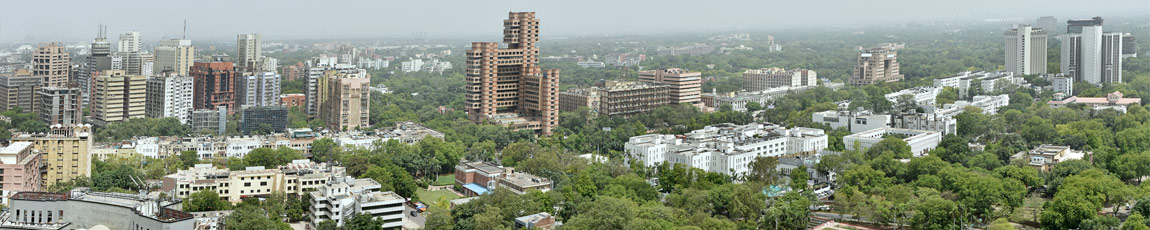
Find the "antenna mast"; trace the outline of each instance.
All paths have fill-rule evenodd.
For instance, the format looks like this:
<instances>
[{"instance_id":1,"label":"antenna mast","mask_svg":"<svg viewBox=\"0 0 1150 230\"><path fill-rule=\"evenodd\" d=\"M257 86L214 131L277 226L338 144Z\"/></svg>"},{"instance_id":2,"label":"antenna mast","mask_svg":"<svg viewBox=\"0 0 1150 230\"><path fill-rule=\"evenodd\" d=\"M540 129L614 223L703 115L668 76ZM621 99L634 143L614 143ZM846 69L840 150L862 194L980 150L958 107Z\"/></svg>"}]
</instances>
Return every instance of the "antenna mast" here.
<instances>
[{"instance_id":1,"label":"antenna mast","mask_svg":"<svg viewBox=\"0 0 1150 230\"><path fill-rule=\"evenodd\" d=\"M182 39L186 39L187 20L185 19L184 18L183 31Z\"/></svg>"}]
</instances>

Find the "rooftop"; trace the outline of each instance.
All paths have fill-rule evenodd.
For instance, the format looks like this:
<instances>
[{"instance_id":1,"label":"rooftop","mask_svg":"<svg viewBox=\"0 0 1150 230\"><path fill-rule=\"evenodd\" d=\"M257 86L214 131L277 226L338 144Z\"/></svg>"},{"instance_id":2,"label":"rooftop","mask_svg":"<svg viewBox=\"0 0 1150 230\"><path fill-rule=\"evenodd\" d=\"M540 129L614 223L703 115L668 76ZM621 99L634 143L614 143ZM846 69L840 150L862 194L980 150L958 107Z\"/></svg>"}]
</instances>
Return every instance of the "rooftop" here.
<instances>
[{"instance_id":1,"label":"rooftop","mask_svg":"<svg viewBox=\"0 0 1150 230\"><path fill-rule=\"evenodd\" d=\"M8 146L1 148L0 149L0 154L18 154L31 146L33 144L30 142L13 142Z\"/></svg>"}]
</instances>

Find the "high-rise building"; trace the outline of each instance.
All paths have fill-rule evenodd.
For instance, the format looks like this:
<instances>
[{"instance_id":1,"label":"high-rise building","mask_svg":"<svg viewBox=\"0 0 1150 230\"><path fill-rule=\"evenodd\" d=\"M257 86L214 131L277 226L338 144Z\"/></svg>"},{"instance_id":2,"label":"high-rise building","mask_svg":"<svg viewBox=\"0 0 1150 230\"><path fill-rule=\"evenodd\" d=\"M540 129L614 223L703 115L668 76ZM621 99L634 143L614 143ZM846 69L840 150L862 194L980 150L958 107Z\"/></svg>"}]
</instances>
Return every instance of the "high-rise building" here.
<instances>
[{"instance_id":1,"label":"high-rise building","mask_svg":"<svg viewBox=\"0 0 1150 230\"><path fill-rule=\"evenodd\" d=\"M252 74L244 74L249 76L244 76L239 78L237 88L237 103L241 106L272 106L277 105L280 93L280 75L274 72L259 72Z\"/></svg>"},{"instance_id":2,"label":"high-rise building","mask_svg":"<svg viewBox=\"0 0 1150 230\"><path fill-rule=\"evenodd\" d=\"M349 130L361 127L369 127L370 78L360 78L347 77L343 75L344 77L327 78L326 101L321 105L320 118L326 125L329 129L338 130Z\"/></svg>"},{"instance_id":3,"label":"high-rise building","mask_svg":"<svg viewBox=\"0 0 1150 230\"><path fill-rule=\"evenodd\" d=\"M34 112L38 110L38 101L36 96L40 89L43 78L39 77L33 76L31 72L25 69L18 69L11 73L0 74L0 111L7 111L19 107L25 112Z\"/></svg>"},{"instance_id":4,"label":"high-rise building","mask_svg":"<svg viewBox=\"0 0 1150 230\"><path fill-rule=\"evenodd\" d=\"M290 81L296 80L296 79L301 77L300 73L300 69L298 66L294 65L286 65L281 68L281 72L286 79Z\"/></svg>"},{"instance_id":5,"label":"high-rise building","mask_svg":"<svg viewBox=\"0 0 1150 230\"><path fill-rule=\"evenodd\" d=\"M510 12L508 19L504 20L503 41L507 47L501 48L499 43L491 42L473 42L466 55L467 90L466 101L467 112L471 120L478 122L488 120L517 129L537 130L540 134L549 135L552 128L558 126L558 101L559 69L542 70L538 64L539 49L535 45L540 37L540 20L536 18L534 12Z\"/></svg>"},{"instance_id":6,"label":"high-rise building","mask_svg":"<svg viewBox=\"0 0 1150 230\"><path fill-rule=\"evenodd\" d=\"M1099 84L1122 81L1121 69L1122 63L1122 33L1107 33L1102 31L1102 18L1096 17L1089 20L1068 20L1068 34L1062 35L1061 56L1060 62L1061 72L1078 81L1083 81L1094 84Z\"/></svg>"},{"instance_id":7,"label":"high-rise building","mask_svg":"<svg viewBox=\"0 0 1150 230\"><path fill-rule=\"evenodd\" d=\"M214 109L198 109L191 112L191 126L193 131L200 132L206 132L215 133L218 135L222 135L225 133L226 129L228 110L227 106L222 105Z\"/></svg>"},{"instance_id":8,"label":"high-rise building","mask_svg":"<svg viewBox=\"0 0 1150 230\"><path fill-rule=\"evenodd\" d=\"M44 122L50 125L70 125L83 124L83 115L81 89L73 84L66 87L47 87L43 88L36 94L40 102L38 106L39 115Z\"/></svg>"},{"instance_id":9,"label":"high-rise building","mask_svg":"<svg viewBox=\"0 0 1150 230\"><path fill-rule=\"evenodd\" d=\"M767 51L770 52L780 52L782 48L780 43L779 45L774 39L773 35L768 35L767 38Z\"/></svg>"},{"instance_id":10,"label":"high-rise building","mask_svg":"<svg viewBox=\"0 0 1150 230\"><path fill-rule=\"evenodd\" d=\"M1122 43L1121 41L1122 49L1122 54L1123 58L1130 57L1137 57L1137 48L1136 40L1131 33L1124 33L1122 36Z\"/></svg>"},{"instance_id":11,"label":"high-rise building","mask_svg":"<svg viewBox=\"0 0 1150 230\"><path fill-rule=\"evenodd\" d=\"M187 76L170 73L165 73L147 79L147 91L145 117L156 118L175 117L183 124L190 124L192 107L193 93L193 78Z\"/></svg>"},{"instance_id":12,"label":"high-rise building","mask_svg":"<svg viewBox=\"0 0 1150 230\"><path fill-rule=\"evenodd\" d=\"M188 76L188 72L195 59L195 49L190 40L184 39L172 39L170 40L163 40L155 49L155 59L153 67L154 73L160 73L169 71L180 76Z\"/></svg>"},{"instance_id":13,"label":"high-rise building","mask_svg":"<svg viewBox=\"0 0 1150 230\"><path fill-rule=\"evenodd\" d=\"M42 175L42 190L58 183L67 182L78 177L91 177L91 157L90 150L93 144L93 133L92 126L87 124L57 125L50 126L50 132L46 134L21 134L12 138L15 142L33 142L33 148L41 152L42 160L46 168Z\"/></svg>"},{"instance_id":14,"label":"high-rise building","mask_svg":"<svg viewBox=\"0 0 1150 230\"><path fill-rule=\"evenodd\" d=\"M115 54L120 58L122 64L122 68L118 68L124 70L128 74L149 76L153 73L153 69L155 56L150 53L135 52L133 53L119 53Z\"/></svg>"},{"instance_id":15,"label":"high-rise building","mask_svg":"<svg viewBox=\"0 0 1150 230\"><path fill-rule=\"evenodd\" d=\"M140 33L137 31L129 31L120 35L118 41L117 52L122 53L137 53L142 51L142 39Z\"/></svg>"},{"instance_id":16,"label":"high-rise building","mask_svg":"<svg viewBox=\"0 0 1150 230\"><path fill-rule=\"evenodd\" d=\"M315 60L308 62L307 75L307 91L305 92L306 104L306 111L310 117L315 117L319 115L323 103L326 102L327 93L327 79L335 77L362 78L371 78L366 70L357 68L353 65L341 64L334 64L334 59L331 63Z\"/></svg>"},{"instance_id":17,"label":"high-rise building","mask_svg":"<svg viewBox=\"0 0 1150 230\"><path fill-rule=\"evenodd\" d=\"M208 109L214 110L218 107L224 106L231 108L227 114L233 114L236 107L236 75L232 62L195 62L189 74L194 78L193 107L195 110Z\"/></svg>"},{"instance_id":18,"label":"high-rise building","mask_svg":"<svg viewBox=\"0 0 1150 230\"><path fill-rule=\"evenodd\" d=\"M253 131L259 130L264 134L284 132L286 130L288 121L285 119L288 115L288 110L286 107L274 106L245 106L242 110L239 125L239 131L244 135L251 135ZM265 128L269 130L260 130Z\"/></svg>"},{"instance_id":19,"label":"high-rise building","mask_svg":"<svg viewBox=\"0 0 1150 230\"><path fill-rule=\"evenodd\" d=\"M892 47L887 46L883 47L878 47L869 49L859 52L854 70L850 79L850 84L856 86L863 86L880 82L896 82L901 80L905 77L899 73L899 65L897 61L897 51Z\"/></svg>"},{"instance_id":20,"label":"high-rise building","mask_svg":"<svg viewBox=\"0 0 1150 230\"><path fill-rule=\"evenodd\" d=\"M261 35L257 33L252 33L250 34L241 34L237 35L237 66L240 71L249 72L261 71L262 65L261 61L262 57L261 48Z\"/></svg>"},{"instance_id":21,"label":"high-rise building","mask_svg":"<svg viewBox=\"0 0 1150 230\"><path fill-rule=\"evenodd\" d=\"M1057 23L1058 23L1056 18L1052 16L1045 16L1038 18L1036 21L1035 26L1044 30L1049 34L1055 33L1057 29Z\"/></svg>"},{"instance_id":22,"label":"high-rise building","mask_svg":"<svg viewBox=\"0 0 1150 230\"><path fill-rule=\"evenodd\" d=\"M1027 25L1023 25L1006 31L1004 35L1005 45L1005 70L1019 75L1046 74L1047 60L1047 33L1045 28L1035 28Z\"/></svg>"},{"instance_id":23,"label":"high-rise building","mask_svg":"<svg viewBox=\"0 0 1150 230\"><path fill-rule=\"evenodd\" d=\"M669 89L670 103L676 105L685 103L698 106L702 106L701 95L701 86L702 84L700 72L690 72L684 69L674 68L669 69L664 69L643 71L639 71L638 78L640 82L644 82L663 85L667 85Z\"/></svg>"},{"instance_id":24,"label":"high-rise building","mask_svg":"<svg viewBox=\"0 0 1150 230\"><path fill-rule=\"evenodd\" d=\"M115 64L119 59L118 55L114 60L112 54L111 45L106 38L106 26L100 25L97 35L90 46L90 53L83 68L79 73L72 76L72 83L76 83L81 90L81 105L87 107L90 103L91 83L98 74L103 71L121 68L120 64Z\"/></svg>"},{"instance_id":25,"label":"high-rise building","mask_svg":"<svg viewBox=\"0 0 1150 230\"><path fill-rule=\"evenodd\" d=\"M147 77L142 75L131 75L121 70L108 70L97 77L94 86L91 114L92 118L92 123L97 126L106 126L111 123L125 121L131 119L145 117L145 112L147 84Z\"/></svg>"},{"instance_id":26,"label":"high-rise building","mask_svg":"<svg viewBox=\"0 0 1150 230\"><path fill-rule=\"evenodd\" d=\"M41 43L33 55L33 60L32 75L44 78L40 85L45 87L50 86L56 86L60 87L64 86L68 83L71 67L69 53L66 51L64 43Z\"/></svg>"},{"instance_id":27,"label":"high-rise building","mask_svg":"<svg viewBox=\"0 0 1150 230\"><path fill-rule=\"evenodd\" d=\"M813 86L817 84L817 74L814 70L797 69L787 70L780 68L764 68L748 70L743 73L743 89L747 91L760 91L772 88L787 86L794 87Z\"/></svg>"}]
</instances>

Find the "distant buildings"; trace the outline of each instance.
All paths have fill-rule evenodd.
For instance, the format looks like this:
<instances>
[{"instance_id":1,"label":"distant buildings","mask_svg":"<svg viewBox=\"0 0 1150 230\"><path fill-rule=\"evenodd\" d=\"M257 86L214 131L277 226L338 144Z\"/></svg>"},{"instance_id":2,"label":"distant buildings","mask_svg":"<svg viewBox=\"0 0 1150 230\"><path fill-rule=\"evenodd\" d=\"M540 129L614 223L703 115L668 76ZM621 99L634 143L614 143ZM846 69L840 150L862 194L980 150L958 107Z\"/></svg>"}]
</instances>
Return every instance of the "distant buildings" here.
<instances>
[{"instance_id":1,"label":"distant buildings","mask_svg":"<svg viewBox=\"0 0 1150 230\"><path fill-rule=\"evenodd\" d=\"M652 111L657 107L670 104L669 87L661 84L657 85L638 82L611 81L604 81L602 86L578 89L573 89L560 93L560 111L574 111L581 107L587 107L594 113L605 115L630 115Z\"/></svg>"},{"instance_id":2,"label":"distant buildings","mask_svg":"<svg viewBox=\"0 0 1150 230\"><path fill-rule=\"evenodd\" d=\"M577 65L584 68L603 68L607 66L604 62L588 61L580 61L582 62L577 62Z\"/></svg>"},{"instance_id":3,"label":"distant buildings","mask_svg":"<svg viewBox=\"0 0 1150 230\"><path fill-rule=\"evenodd\" d=\"M618 54L608 55L604 57L606 64L613 66L620 67L624 67L637 66L641 64L641 62L645 60L645 55L636 53L624 53Z\"/></svg>"},{"instance_id":4,"label":"distant buildings","mask_svg":"<svg viewBox=\"0 0 1150 230\"><path fill-rule=\"evenodd\" d=\"M181 76L189 76L189 71L195 60L196 54L195 46L192 47L191 40L183 39L160 40L160 45L155 48L155 59L153 69L156 74L167 72L171 72L176 75Z\"/></svg>"},{"instance_id":5,"label":"distant buildings","mask_svg":"<svg viewBox=\"0 0 1150 230\"><path fill-rule=\"evenodd\" d=\"M994 72L978 71L974 72L969 71L959 73L953 76L937 78L933 80L935 88L951 87L957 90L960 98L968 98L973 94L977 94L988 93L1000 90L1009 85L1024 87L1030 86L1025 79L1010 72ZM973 87L978 87L980 92L970 92Z\"/></svg>"},{"instance_id":6,"label":"distant buildings","mask_svg":"<svg viewBox=\"0 0 1150 230\"><path fill-rule=\"evenodd\" d=\"M263 134L267 134L271 132L281 132L285 131L288 125L288 110L286 107L272 106L245 106L242 110L239 125L239 131L244 135L251 135L253 131L261 130L263 128L268 128L271 130L262 130ZM263 127L265 125L268 127Z\"/></svg>"},{"instance_id":7,"label":"distant buildings","mask_svg":"<svg viewBox=\"0 0 1150 230\"><path fill-rule=\"evenodd\" d=\"M175 197L186 199L190 194L203 190L213 190L217 192L221 199L234 203L239 203L245 197L265 196L279 192L295 195L303 195L311 191L315 191L323 187L332 178L342 178L345 172L343 167L329 166L324 163L314 163L309 160L294 160L288 164L275 169L266 169L262 166L250 167L244 170L231 171L225 168L216 168L209 164L199 164L171 175L163 176L161 191Z\"/></svg>"},{"instance_id":8,"label":"distant buildings","mask_svg":"<svg viewBox=\"0 0 1150 230\"><path fill-rule=\"evenodd\" d=\"M193 103L193 108L197 110L207 109L212 110L222 107L230 108L229 114L234 113L235 108L237 108L236 91L236 73L232 62L195 62L189 74L194 78Z\"/></svg>"},{"instance_id":9,"label":"distant buildings","mask_svg":"<svg viewBox=\"0 0 1150 230\"><path fill-rule=\"evenodd\" d=\"M274 72L256 72L258 73L243 74L248 76L241 76L237 82L236 95L238 106L254 106L258 107L263 106L274 106L278 104L281 88L281 76Z\"/></svg>"},{"instance_id":10,"label":"distant buildings","mask_svg":"<svg viewBox=\"0 0 1150 230\"><path fill-rule=\"evenodd\" d=\"M1004 35L1005 41L1005 70L1016 74L1023 75L1042 74L1046 73L1047 61L1047 28L1035 28L1028 25L1024 25L1006 31Z\"/></svg>"},{"instance_id":11,"label":"distant buildings","mask_svg":"<svg viewBox=\"0 0 1150 230\"><path fill-rule=\"evenodd\" d=\"M456 185L464 189L460 192L467 196L475 196L487 194L499 187L506 188L516 194L522 195L532 190L539 190L543 192L550 191L552 182L548 179L521 172L516 172L508 168L488 162L460 162L455 168Z\"/></svg>"},{"instance_id":12,"label":"distant buildings","mask_svg":"<svg viewBox=\"0 0 1150 230\"><path fill-rule=\"evenodd\" d=\"M942 138L941 132L931 131L882 127L849 135L842 138L846 149L856 149L865 150L876 144L889 135L904 137L902 138L910 147L914 158L926 155L931 150L937 147Z\"/></svg>"},{"instance_id":13,"label":"distant buildings","mask_svg":"<svg viewBox=\"0 0 1150 230\"><path fill-rule=\"evenodd\" d=\"M93 84L93 91L91 115L91 123L97 126L106 126L110 123L126 121L126 120L145 117L145 113L147 82L147 77L143 75L132 75L120 70L109 70L102 73L98 76Z\"/></svg>"},{"instance_id":14,"label":"distant buildings","mask_svg":"<svg viewBox=\"0 0 1150 230\"><path fill-rule=\"evenodd\" d=\"M1052 16L1044 16L1037 19L1035 24L1037 27L1047 31L1048 34L1056 33L1057 27L1058 22L1056 18Z\"/></svg>"},{"instance_id":15,"label":"distant buildings","mask_svg":"<svg viewBox=\"0 0 1150 230\"><path fill-rule=\"evenodd\" d=\"M52 86L57 87L63 87L68 83L71 70L70 57L63 43L41 43L32 56L33 61L32 70L32 75L42 77L41 86L46 87Z\"/></svg>"},{"instance_id":16,"label":"distant buildings","mask_svg":"<svg viewBox=\"0 0 1150 230\"><path fill-rule=\"evenodd\" d=\"M644 82L669 86L670 104L681 104L685 103L697 106L701 106L701 86L702 84L700 72L690 72L684 69L675 68L665 69L640 71L638 78L640 82Z\"/></svg>"},{"instance_id":17,"label":"distant buildings","mask_svg":"<svg viewBox=\"0 0 1150 230\"><path fill-rule=\"evenodd\" d=\"M816 112L812 114L812 122L829 125L833 129L837 129L845 126L851 133L857 133L865 131L890 126L891 115L879 114L873 114L868 111L837 111L831 110L829 111Z\"/></svg>"},{"instance_id":18,"label":"distant buildings","mask_svg":"<svg viewBox=\"0 0 1150 230\"><path fill-rule=\"evenodd\" d=\"M554 127L558 126L559 98L559 83L560 73L558 69L541 69L538 63L539 48L535 45L540 38L539 29L540 21L533 12L511 12L503 23L505 48L501 48L499 43L489 42L474 42L466 54L467 60L466 76L467 80L466 107L469 118L476 122L488 121L510 127L517 130L534 130L543 135L549 135Z\"/></svg>"},{"instance_id":19,"label":"distant buildings","mask_svg":"<svg viewBox=\"0 0 1150 230\"><path fill-rule=\"evenodd\" d=\"M1049 172L1057 163L1069 160L1082 160L1088 154L1080 150L1076 150L1072 149L1068 146L1060 146L1044 144L1031 150L1023 151L1011 156L1011 160L1022 160L1027 161L1029 166L1033 167L1043 172Z\"/></svg>"},{"instance_id":20,"label":"distant buildings","mask_svg":"<svg viewBox=\"0 0 1150 230\"><path fill-rule=\"evenodd\" d=\"M1141 98L1125 98L1123 93L1116 91L1108 94L1105 98L1095 97L1081 97L1073 96L1063 99L1066 95L1057 95L1056 93L1054 100L1047 103L1049 105L1053 107L1059 107L1066 106L1070 104L1084 104L1089 107L1108 107L1113 106L1126 107L1130 105L1140 105L1141 101Z\"/></svg>"},{"instance_id":21,"label":"distant buildings","mask_svg":"<svg viewBox=\"0 0 1150 230\"><path fill-rule=\"evenodd\" d=\"M751 164L756 157L775 157L794 154L812 152L824 149L828 146L828 139L823 130L797 127L790 129L775 125L755 123L740 125L726 123L713 125L681 135L651 134L631 137L624 147L628 164L641 164L645 167L652 167L658 164L682 164L689 167L702 169L708 172L722 173L734 176L747 174L751 169Z\"/></svg>"},{"instance_id":22,"label":"distant buildings","mask_svg":"<svg viewBox=\"0 0 1150 230\"><path fill-rule=\"evenodd\" d=\"M1061 36L1061 72L1079 81L1083 81L1093 84L1100 84L1122 81L1121 69L1122 63L1122 33L1109 33L1103 32L1102 25L1103 20L1099 17L1087 20L1068 20L1068 33Z\"/></svg>"},{"instance_id":23,"label":"distant buildings","mask_svg":"<svg viewBox=\"0 0 1150 230\"><path fill-rule=\"evenodd\" d=\"M1123 33L1122 36L1121 48L1122 50L1122 58L1137 57L1137 45L1135 37L1133 37L1131 33Z\"/></svg>"},{"instance_id":24,"label":"distant buildings","mask_svg":"<svg viewBox=\"0 0 1150 230\"><path fill-rule=\"evenodd\" d=\"M715 47L710 45L700 44L693 45L676 47L661 47L657 48L657 54L663 56L690 55L698 55L707 54L715 51Z\"/></svg>"},{"instance_id":25,"label":"distant buildings","mask_svg":"<svg viewBox=\"0 0 1150 230\"><path fill-rule=\"evenodd\" d=\"M746 104L750 102L755 102L762 106L767 106L774 99L790 94L804 91L815 88L815 86L807 86L797 87L783 86L779 87L770 88L759 91L748 91L725 93L719 93L715 92L702 94L701 100L704 106L717 109L726 106L730 106L733 111L747 112Z\"/></svg>"},{"instance_id":26,"label":"distant buildings","mask_svg":"<svg viewBox=\"0 0 1150 230\"><path fill-rule=\"evenodd\" d=\"M813 86L817 85L817 74L814 70L798 69L787 70L780 68L763 68L761 69L754 69L748 70L743 73L743 89L747 91L760 91L772 88L785 86L792 87Z\"/></svg>"},{"instance_id":27,"label":"distant buildings","mask_svg":"<svg viewBox=\"0 0 1150 230\"><path fill-rule=\"evenodd\" d=\"M310 229L316 229L321 222L328 221L334 221L337 227L343 227L354 214L362 214L371 215L374 219L383 221L382 228L399 228L403 226L405 198L391 191L380 191L382 186L374 180L369 178L357 179L350 177L333 177L328 183L324 184L315 191L309 193L311 198L310 202L312 209L309 213L310 220L309 225Z\"/></svg>"},{"instance_id":28,"label":"distant buildings","mask_svg":"<svg viewBox=\"0 0 1150 230\"><path fill-rule=\"evenodd\" d=\"M882 46L858 52L856 64L850 79L850 84L856 86L863 86L880 82L896 82L901 80L905 77L899 73L899 65L897 59L897 46Z\"/></svg>"},{"instance_id":29,"label":"distant buildings","mask_svg":"<svg viewBox=\"0 0 1150 230\"><path fill-rule=\"evenodd\" d=\"M162 201L141 197L135 194L129 194L109 192L95 192L83 186L64 193L34 192L21 192L12 196L8 208L0 219L0 228L7 229L170 229L194 229L194 215L167 207L178 205L169 201Z\"/></svg>"},{"instance_id":30,"label":"distant buildings","mask_svg":"<svg viewBox=\"0 0 1150 230\"><path fill-rule=\"evenodd\" d=\"M149 76L153 73L154 67L154 55L150 53L146 53L142 48L142 37L138 31L128 31L120 35L117 47L117 51L113 57L118 58L120 63L119 68L113 63L112 69L117 70L124 70L127 74Z\"/></svg>"},{"instance_id":31,"label":"distant buildings","mask_svg":"<svg viewBox=\"0 0 1150 230\"><path fill-rule=\"evenodd\" d=\"M176 117L182 124L190 124L193 107L194 89L193 84L194 78L184 75L162 74L148 78L146 82L146 97L145 116L152 118Z\"/></svg>"},{"instance_id":32,"label":"distant buildings","mask_svg":"<svg viewBox=\"0 0 1150 230\"><path fill-rule=\"evenodd\" d=\"M780 46L782 45L775 42L773 35L768 35L766 44L767 48L766 50L769 52L781 52L782 47Z\"/></svg>"},{"instance_id":33,"label":"distant buildings","mask_svg":"<svg viewBox=\"0 0 1150 230\"><path fill-rule=\"evenodd\" d=\"M46 188L61 182L66 182L78 177L91 177L91 155L90 150L93 144L93 131L91 125L79 124L75 125L51 125L49 133L22 134L11 137L14 142L33 142L33 148L41 151L45 171L42 175L42 188Z\"/></svg>"},{"instance_id":34,"label":"distant buildings","mask_svg":"<svg viewBox=\"0 0 1150 230\"><path fill-rule=\"evenodd\" d=\"M262 36L257 33L252 33L248 34L237 34L237 49L236 66L238 71L243 72L254 72L263 71L262 41Z\"/></svg>"},{"instance_id":35,"label":"distant buildings","mask_svg":"<svg viewBox=\"0 0 1150 230\"><path fill-rule=\"evenodd\" d=\"M42 164L42 155L40 151L32 148L33 143L29 142L14 142L0 149L0 178L6 178L0 182L0 203L6 204L10 204L9 197L18 192L29 191L40 191L42 188L42 180L40 171Z\"/></svg>"},{"instance_id":36,"label":"distant buildings","mask_svg":"<svg viewBox=\"0 0 1150 230\"><path fill-rule=\"evenodd\" d=\"M401 62L401 71L406 72L404 73L412 72L416 72L421 71L424 64L422 59L412 59L410 60L405 62Z\"/></svg>"}]
</instances>

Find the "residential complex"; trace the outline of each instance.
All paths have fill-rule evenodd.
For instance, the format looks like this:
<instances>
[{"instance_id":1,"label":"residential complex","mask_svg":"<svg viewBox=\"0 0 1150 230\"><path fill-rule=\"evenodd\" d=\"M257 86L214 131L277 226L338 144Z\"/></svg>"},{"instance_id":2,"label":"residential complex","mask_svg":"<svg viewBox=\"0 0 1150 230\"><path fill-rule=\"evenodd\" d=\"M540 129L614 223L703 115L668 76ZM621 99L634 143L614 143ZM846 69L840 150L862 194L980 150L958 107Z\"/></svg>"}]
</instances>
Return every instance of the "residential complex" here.
<instances>
[{"instance_id":1,"label":"residential complex","mask_svg":"<svg viewBox=\"0 0 1150 230\"><path fill-rule=\"evenodd\" d=\"M1047 29L1053 28L1035 28L1028 25L1022 25L1006 31L1004 34L1005 46L1005 71L1021 75L1043 74L1046 73L1047 61Z\"/></svg>"},{"instance_id":2,"label":"residential complex","mask_svg":"<svg viewBox=\"0 0 1150 230\"><path fill-rule=\"evenodd\" d=\"M97 77L93 85L92 97L91 122L97 126L105 126L112 122L119 122L131 119L145 117L145 113L147 82L147 77L142 75L131 75L121 70L109 70L102 73Z\"/></svg>"},{"instance_id":3,"label":"residential complex","mask_svg":"<svg viewBox=\"0 0 1150 230\"><path fill-rule=\"evenodd\" d=\"M89 150L93 147L92 126L84 124L68 125L57 125L51 125L49 133L21 134L12 137L13 142L32 142L34 150L39 150L46 168L42 175L42 188L46 188L61 182L66 182L78 177L92 177L91 166L92 162Z\"/></svg>"},{"instance_id":4,"label":"residential complex","mask_svg":"<svg viewBox=\"0 0 1150 230\"><path fill-rule=\"evenodd\" d=\"M846 149L851 150L856 149L865 150L881 141L888 136L900 136L909 146L914 157L920 157L925 155L938 146L942 138L941 132L922 130L906 129L896 128L883 127L852 134L842 138Z\"/></svg>"},{"instance_id":5,"label":"residential complex","mask_svg":"<svg viewBox=\"0 0 1150 230\"><path fill-rule=\"evenodd\" d=\"M684 69L674 68L670 69L662 69L656 70L640 71L638 77L640 82L645 82L655 84L659 84L668 86L670 99L669 103L678 105L684 103L702 107L702 103L700 98L702 81L700 72L690 72Z\"/></svg>"},{"instance_id":6,"label":"residential complex","mask_svg":"<svg viewBox=\"0 0 1150 230\"><path fill-rule=\"evenodd\" d=\"M711 172L722 173L734 176L747 174L751 169L750 163L757 157L773 157L812 152L824 149L828 146L828 139L822 130L798 127L791 129L771 124L754 123L743 125L725 123L710 126L681 135L651 134L631 137L625 145L626 161L630 164L641 163L645 167L653 167L659 164L681 164Z\"/></svg>"},{"instance_id":7,"label":"residential complex","mask_svg":"<svg viewBox=\"0 0 1150 230\"><path fill-rule=\"evenodd\" d=\"M275 169L266 169L261 166L249 167L244 170L231 171L225 168L216 168L209 164L198 164L185 170L180 170L174 174L164 176L161 191L175 197L186 198L193 193L206 189L216 191L221 199L234 203L241 202L244 197L266 196L278 192L301 196L310 191L315 191L326 185L331 178L342 178L344 174L344 168L335 166L329 166L323 163L315 163L305 160L294 160L290 163Z\"/></svg>"},{"instance_id":8,"label":"residential complex","mask_svg":"<svg viewBox=\"0 0 1150 230\"><path fill-rule=\"evenodd\" d=\"M280 75L274 72L259 72L251 74L243 74L249 76L240 76L237 82L236 89L237 106L273 106L277 105L281 89L281 79Z\"/></svg>"},{"instance_id":9,"label":"residential complex","mask_svg":"<svg viewBox=\"0 0 1150 230\"><path fill-rule=\"evenodd\" d=\"M652 111L657 107L670 104L669 90L667 85L659 85L637 82L615 81L603 81L601 86L588 88L572 89L560 94L560 111L574 111L581 107L587 107L594 113L605 115L630 115Z\"/></svg>"},{"instance_id":10,"label":"residential complex","mask_svg":"<svg viewBox=\"0 0 1150 230\"><path fill-rule=\"evenodd\" d=\"M42 188L41 168L43 165L42 156L39 150L33 149L33 143L29 142L14 142L0 149L0 203L7 205L10 204L10 197L18 192L29 192L40 191Z\"/></svg>"},{"instance_id":11,"label":"residential complex","mask_svg":"<svg viewBox=\"0 0 1150 230\"><path fill-rule=\"evenodd\" d=\"M327 63L335 60L325 61L321 59L308 60L307 77L307 89L305 92L307 112L309 116L314 117L319 116L322 105L327 100L328 94L328 79L333 78L370 78L366 70L357 68L353 65Z\"/></svg>"},{"instance_id":12,"label":"residential complex","mask_svg":"<svg viewBox=\"0 0 1150 230\"><path fill-rule=\"evenodd\" d=\"M185 75L178 75L174 73L163 73L146 79L146 96L145 117L158 118L172 117L176 118L183 124L190 124L193 107L194 89L194 79Z\"/></svg>"},{"instance_id":13,"label":"residential complex","mask_svg":"<svg viewBox=\"0 0 1150 230\"><path fill-rule=\"evenodd\" d=\"M262 50L262 36L257 33L253 33L249 34L241 34L237 35L237 49L236 66L239 71L244 72L253 72L262 71L263 64L262 60L263 58L261 48Z\"/></svg>"},{"instance_id":14,"label":"residential complex","mask_svg":"<svg viewBox=\"0 0 1150 230\"><path fill-rule=\"evenodd\" d=\"M370 78L354 78L343 75L345 77L328 78L327 89L325 93L326 100L321 106L319 119L324 122L328 129L337 130L349 130L361 127L369 127L369 114L370 110L369 106L370 96Z\"/></svg>"},{"instance_id":15,"label":"residential complex","mask_svg":"<svg viewBox=\"0 0 1150 230\"><path fill-rule=\"evenodd\" d=\"M467 59L466 77L467 81L466 106L469 118L476 122L489 121L519 130L534 130L544 135L549 135L554 127L558 126L559 98L559 80L560 74L558 69L540 69L539 64L539 50L535 45L540 37L540 21L533 12L511 12L503 23L504 27L503 47L494 42L474 42L466 54Z\"/></svg>"},{"instance_id":16,"label":"residential complex","mask_svg":"<svg viewBox=\"0 0 1150 230\"><path fill-rule=\"evenodd\" d=\"M31 70L34 76L42 77L41 86L46 87L52 86L59 87L63 87L68 83L71 70L70 57L64 44L58 43L41 43L32 57L33 63Z\"/></svg>"},{"instance_id":17,"label":"residential complex","mask_svg":"<svg viewBox=\"0 0 1150 230\"><path fill-rule=\"evenodd\" d=\"M387 229L403 227L404 211L404 203L407 199L391 191L380 191L381 184L370 178L356 179L349 177L333 177L328 183L309 193L311 198L310 205L309 227L314 230L323 221L334 221L337 227L343 227L354 214L365 214L370 215L377 220L383 221L382 228Z\"/></svg>"},{"instance_id":18,"label":"residential complex","mask_svg":"<svg viewBox=\"0 0 1150 230\"><path fill-rule=\"evenodd\" d=\"M780 68L764 68L748 70L743 73L743 89L747 91L760 91L772 88L781 87L794 87L815 86L817 83L817 74L814 70L798 69L787 70Z\"/></svg>"},{"instance_id":19,"label":"residential complex","mask_svg":"<svg viewBox=\"0 0 1150 230\"><path fill-rule=\"evenodd\" d=\"M193 108L197 110L206 109L216 109L220 107L225 107L231 109L228 114L232 114L237 107L236 94L236 86L237 76L235 71L231 62L195 62L190 72L194 80L193 101Z\"/></svg>"},{"instance_id":20,"label":"residential complex","mask_svg":"<svg viewBox=\"0 0 1150 230\"><path fill-rule=\"evenodd\" d=\"M863 86L883 82L896 82L901 80L905 77L899 71L899 65L897 59L897 54L896 47L888 46L882 46L865 50L858 52L856 64L850 79L850 84L856 86Z\"/></svg>"},{"instance_id":21,"label":"residential complex","mask_svg":"<svg viewBox=\"0 0 1150 230\"><path fill-rule=\"evenodd\" d=\"M97 192L85 187L79 187L63 193L37 192L20 192L12 196L10 203L4 214L0 216L0 229L49 229L53 230L70 229L145 229L160 230L193 229L194 223L194 215L168 207L180 204L169 201L163 201L142 197L136 194L129 194L110 192Z\"/></svg>"}]
</instances>

